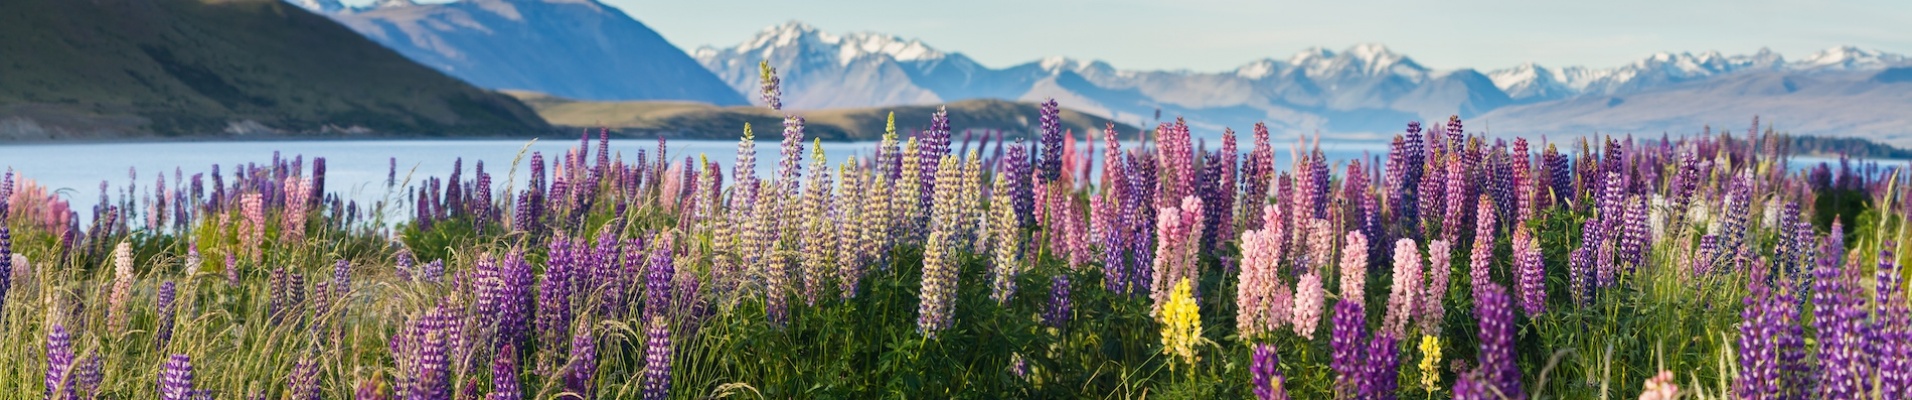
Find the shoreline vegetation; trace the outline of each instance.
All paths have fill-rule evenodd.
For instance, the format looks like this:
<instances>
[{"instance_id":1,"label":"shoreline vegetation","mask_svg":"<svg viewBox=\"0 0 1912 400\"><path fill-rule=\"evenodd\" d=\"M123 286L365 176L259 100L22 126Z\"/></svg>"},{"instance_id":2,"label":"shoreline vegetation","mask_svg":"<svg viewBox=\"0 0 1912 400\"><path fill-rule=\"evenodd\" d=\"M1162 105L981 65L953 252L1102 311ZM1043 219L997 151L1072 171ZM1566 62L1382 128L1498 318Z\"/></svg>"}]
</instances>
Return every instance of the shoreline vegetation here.
<instances>
[{"instance_id":1,"label":"shoreline vegetation","mask_svg":"<svg viewBox=\"0 0 1912 400\"><path fill-rule=\"evenodd\" d=\"M1845 159L1790 171L1785 136L1754 121L1750 129L1666 140L1604 136L1552 143L1478 136L1457 115L1438 123L1409 122L1381 157L1333 161L1314 143L1296 141L1283 157L1264 126L1251 128L1244 146L1201 147L1181 119L1155 126L1145 144L1077 147L1056 100L1039 105L1037 138L994 151L952 149L953 115L937 111L915 135L888 126L873 155L826 154L798 112L781 110L776 72L764 65L762 98L783 120L761 131L784 131L774 149L779 169L759 177L757 134L743 128L731 166L673 153L667 139L633 157L611 156L608 131L554 154L530 152L505 165L453 161L448 175L387 173L384 199L360 204L328 191L325 159L288 154L222 171L131 171L123 185L102 184L99 200L56 194L9 170L0 179L0 360L0 398L688 399L693 398L1258 398L1466 399L1525 398L1903 398L1912 392L1912 309L1905 293L1912 178L1900 166ZM82 221L74 207L92 207L94 218Z\"/></svg>"}]
</instances>

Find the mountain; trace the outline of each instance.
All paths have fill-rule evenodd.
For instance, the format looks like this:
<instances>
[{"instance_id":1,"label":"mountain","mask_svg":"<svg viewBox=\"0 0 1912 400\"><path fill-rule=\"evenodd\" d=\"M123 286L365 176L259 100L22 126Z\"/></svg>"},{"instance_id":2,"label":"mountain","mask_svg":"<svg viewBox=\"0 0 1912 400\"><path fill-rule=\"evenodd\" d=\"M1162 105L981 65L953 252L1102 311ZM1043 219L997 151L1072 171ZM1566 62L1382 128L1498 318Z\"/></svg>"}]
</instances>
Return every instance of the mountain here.
<instances>
[{"instance_id":1,"label":"mountain","mask_svg":"<svg viewBox=\"0 0 1912 400\"><path fill-rule=\"evenodd\" d=\"M481 87L536 91L572 98L596 100L683 100L725 105L746 105L743 97L657 33L618 9L593 0L467 0L438 4L415 4L408 0L385 0L371 8L335 11L331 17L363 35L418 62ZM297 0L303 2L336 2L332 0Z\"/></svg>"},{"instance_id":2,"label":"mountain","mask_svg":"<svg viewBox=\"0 0 1912 400\"><path fill-rule=\"evenodd\" d=\"M781 134L782 114L761 106L719 107L701 103L645 101L597 102L572 100L536 93L510 91L555 124L571 127L587 127L607 126L629 135L652 136L660 134L675 138L732 140L740 135L743 124L750 123L759 137L778 138ZM927 128L930 117L939 106L946 107L953 127L981 135L986 131L1001 131L1008 137L1026 137L1039 120L1039 105L1034 103L980 99L959 101L937 106L899 106L804 110L806 136L831 141L857 140L866 141L880 139L891 112L896 116L899 133L905 135ZM1099 137L1106 119L1064 108L1061 114L1062 127L1077 133L1079 138ZM1141 131L1136 126L1118 124L1116 131L1129 135ZM963 137L966 132L956 132L954 136Z\"/></svg>"},{"instance_id":3,"label":"mountain","mask_svg":"<svg viewBox=\"0 0 1912 400\"><path fill-rule=\"evenodd\" d=\"M1323 132L1354 138L1381 138L1399 130L1407 120L1440 120L1449 115L1525 118L1518 112L1570 109L1570 104L1601 104L1612 98L1668 96L1678 91L1695 104L1666 104L1664 112L1695 111L1736 100L1727 88L1693 92L1693 85L1742 86L1747 90L1765 90L1757 84L1722 79L1744 76L1787 76L1800 82L1843 79L1828 76L1847 72L1866 73L1912 64L1904 55L1839 46L1792 62L1767 49L1748 55L1661 52L1615 68L1549 67L1532 63L1486 72L1471 69L1435 70L1379 44L1361 44L1338 51L1313 47L1284 58L1262 58L1225 72L1121 70L1105 62L1053 57L1001 68L986 67L958 52L942 50L915 39L870 32L834 34L794 20L764 29L736 46L723 48L704 46L691 55L739 93L756 93L758 82L757 62L767 60L781 73L786 107L805 109L931 104L981 98L1039 101L1053 97L1069 107L1129 124L1148 125L1162 116L1183 116L1212 135L1223 127L1243 128L1260 121L1289 134ZM1849 116L1863 114L1907 123L1898 131L1912 133L1912 116L1893 111L1900 103L1864 103L1857 97L1830 97L1817 99ZM1691 129L1623 115L1606 114L1616 126ZM1807 113L1784 101L1765 108L1749 106L1734 110L1762 110L1805 118ZM1846 90L1866 90L1879 84L1855 78ZM1727 119L1733 121L1750 118L1749 114Z\"/></svg>"},{"instance_id":4,"label":"mountain","mask_svg":"<svg viewBox=\"0 0 1912 400\"><path fill-rule=\"evenodd\" d=\"M0 140L35 140L259 136L310 136L518 134L539 132L549 127L526 106L507 96L479 89L412 62L323 17L284 3L268 0L8 0L0 3L0 94Z\"/></svg>"}]
</instances>

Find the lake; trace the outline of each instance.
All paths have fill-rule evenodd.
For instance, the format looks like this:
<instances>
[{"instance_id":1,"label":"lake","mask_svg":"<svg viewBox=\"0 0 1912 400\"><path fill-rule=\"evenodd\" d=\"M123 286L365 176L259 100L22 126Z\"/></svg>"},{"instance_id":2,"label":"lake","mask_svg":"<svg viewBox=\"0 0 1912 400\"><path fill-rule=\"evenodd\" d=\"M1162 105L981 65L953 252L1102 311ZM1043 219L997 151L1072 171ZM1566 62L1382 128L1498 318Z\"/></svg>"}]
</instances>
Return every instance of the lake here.
<instances>
[{"instance_id":1,"label":"lake","mask_svg":"<svg viewBox=\"0 0 1912 400\"><path fill-rule=\"evenodd\" d=\"M161 172L170 185L176 187L175 170L189 179L192 174L209 172L215 163L227 177L244 163L268 164L277 150L284 159L303 155L308 169L314 156L327 159L327 189L368 205L386 196L385 182L393 159L397 161L397 177L402 183L410 173L414 183L428 176L448 177L455 159L463 158L467 175L482 160L501 191L513 161L523 148L527 164L532 151L543 152L549 164L579 144L575 138L554 140L523 141L509 140L422 140L211 142L36 144L0 146L0 168L10 167L23 176L62 193L84 215L96 201L102 180L107 182L115 195L134 177L142 194L150 190ZM708 140L668 140L667 151L676 160L701 154L729 169L735 162L737 142ZM1321 144L1331 162L1344 163L1354 158L1383 156L1386 151L1386 143L1337 142ZM833 166L852 156L868 156L878 144L871 142L826 142L821 144ZM628 162L641 150L655 156L657 141L648 139L613 139L610 149ZM758 176L769 176L776 169L778 140L760 140L756 143ZM1797 169L1836 159L1797 157L1789 167ZM1287 143L1276 143L1278 164L1285 167L1290 162ZM513 186L521 188L528 174L520 167Z\"/></svg>"}]
</instances>

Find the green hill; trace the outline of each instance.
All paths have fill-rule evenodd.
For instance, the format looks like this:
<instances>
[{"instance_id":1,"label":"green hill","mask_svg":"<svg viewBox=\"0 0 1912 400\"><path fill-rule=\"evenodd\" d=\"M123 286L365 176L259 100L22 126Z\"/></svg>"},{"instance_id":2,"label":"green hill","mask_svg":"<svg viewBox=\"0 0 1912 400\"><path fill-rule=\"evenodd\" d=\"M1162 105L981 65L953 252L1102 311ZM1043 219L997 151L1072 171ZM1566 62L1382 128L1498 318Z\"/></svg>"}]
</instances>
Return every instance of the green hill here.
<instances>
[{"instance_id":1,"label":"green hill","mask_svg":"<svg viewBox=\"0 0 1912 400\"><path fill-rule=\"evenodd\" d=\"M532 110L508 96L479 89L415 63L326 18L276 0L0 0L0 140L40 140L161 138L399 136L496 135L532 133L550 128Z\"/></svg>"},{"instance_id":2,"label":"green hill","mask_svg":"<svg viewBox=\"0 0 1912 400\"><path fill-rule=\"evenodd\" d=\"M609 102L581 101L528 92L507 91L535 109L541 116L555 125L577 128L605 126L638 136L664 135L695 139L733 139L741 134L742 125L747 122L753 125L758 135L780 136L782 113L759 106L720 107L702 103L658 101L625 101ZM806 119L806 136L829 141L879 140L886 126L888 113L894 112L897 117L898 130L906 134L913 130L926 128L937 106L931 105L901 106L792 111ZM952 128L959 132L965 130L1000 130L1013 137L1028 134L1038 123L1039 105L1032 103L977 99L953 102L946 105ZM1108 120L1064 108L1061 114L1063 127L1076 133L1078 138L1099 138ZM1132 136L1141 130L1131 125L1117 124L1116 129L1121 135Z\"/></svg>"}]
</instances>

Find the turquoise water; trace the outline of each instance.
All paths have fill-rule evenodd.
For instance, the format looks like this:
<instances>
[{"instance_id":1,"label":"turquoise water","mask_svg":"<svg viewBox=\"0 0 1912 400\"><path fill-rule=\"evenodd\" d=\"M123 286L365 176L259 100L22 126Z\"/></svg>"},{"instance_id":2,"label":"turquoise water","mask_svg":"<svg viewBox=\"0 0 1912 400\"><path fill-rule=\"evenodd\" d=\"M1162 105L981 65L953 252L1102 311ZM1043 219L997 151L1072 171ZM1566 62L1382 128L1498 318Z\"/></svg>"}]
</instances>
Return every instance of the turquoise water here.
<instances>
[{"instance_id":1,"label":"turquoise water","mask_svg":"<svg viewBox=\"0 0 1912 400\"><path fill-rule=\"evenodd\" d=\"M402 185L409 174L415 183L428 176L448 177L455 159L463 158L467 178L478 161L483 161L501 191L511 171L512 162L524 151L523 163L528 163L532 151L543 152L549 164L561 158L564 152L579 145L576 139L521 141L509 140L449 140L212 142L42 144L0 146L0 168L9 168L67 197L81 213L89 213L104 180L114 196L136 177L138 192L148 193L161 173L171 187L178 187L175 171L189 180L192 174L209 172L216 163L228 177L244 163L268 164L277 150L284 159L302 155L308 169L314 156L327 158L327 189L366 205L387 196L385 183L394 158L397 164L396 178ZM736 141L676 140L667 142L667 152L680 163L684 157L702 155L730 170L736 157ZM1355 158L1383 157L1387 148L1384 143L1322 143L1329 159L1341 165ZM877 144L866 142L825 143L821 144L833 166L852 156L869 156ZM641 149L654 158L658 142L651 140L612 140L611 151L630 163ZM777 165L777 140L761 140L756 143L758 176L772 175ZM1793 159L1790 167L1794 170L1837 159L1801 157ZM1286 167L1291 160L1286 143L1277 145L1277 164ZM527 174L520 165L512 186L521 188ZM1903 161L1889 161L1886 165L1902 165Z\"/></svg>"}]
</instances>

